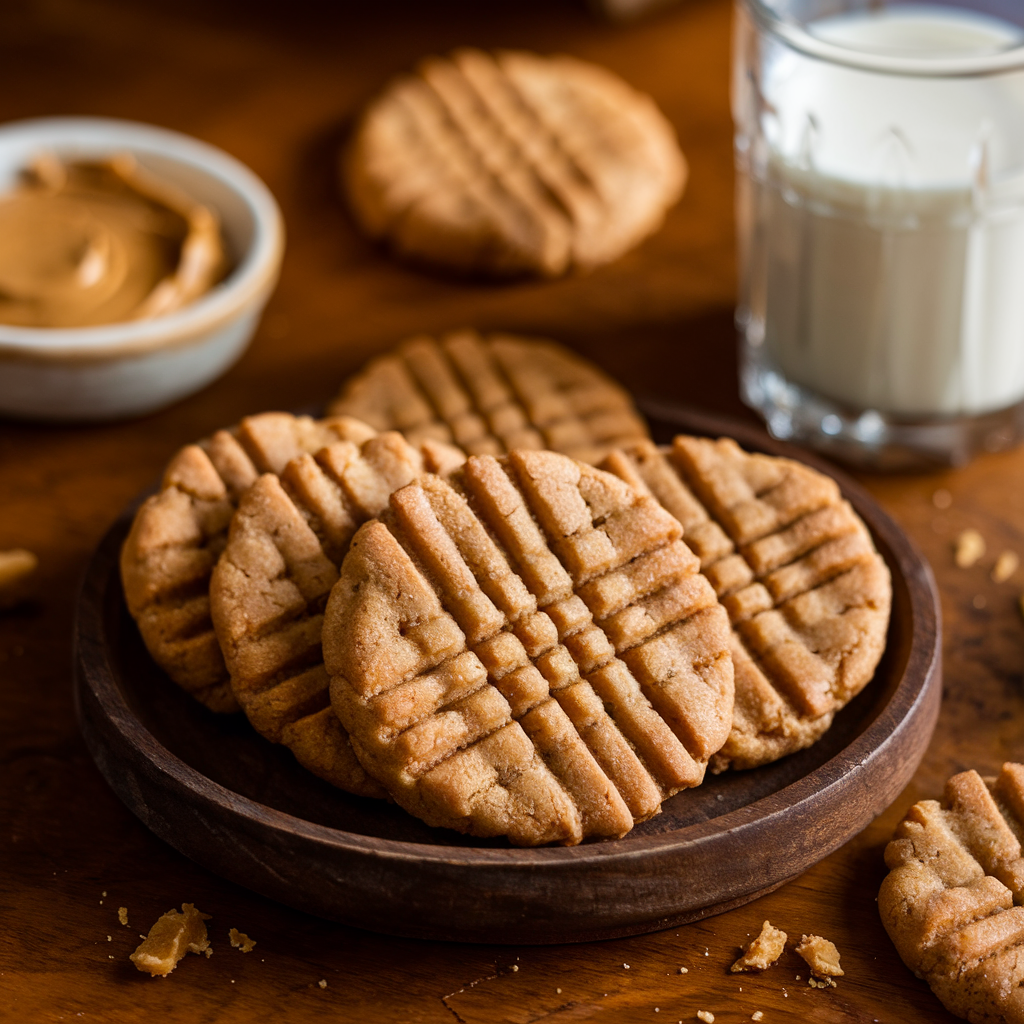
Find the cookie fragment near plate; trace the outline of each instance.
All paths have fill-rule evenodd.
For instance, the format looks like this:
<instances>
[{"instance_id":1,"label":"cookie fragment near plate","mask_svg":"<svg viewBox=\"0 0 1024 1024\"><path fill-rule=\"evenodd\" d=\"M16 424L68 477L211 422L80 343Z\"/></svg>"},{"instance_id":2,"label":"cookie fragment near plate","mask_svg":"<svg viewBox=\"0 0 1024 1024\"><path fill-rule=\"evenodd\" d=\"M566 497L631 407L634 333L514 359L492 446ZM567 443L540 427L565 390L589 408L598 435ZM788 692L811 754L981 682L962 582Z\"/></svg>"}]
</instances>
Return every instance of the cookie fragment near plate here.
<instances>
[{"instance_id":1,"label":"cookie fragment near plate","mask_svg":"<svg viewBox=\"0 0 1024 1024\"><path fill-rule=\"evenodd\" d=\"M545 57L523 52L488 53L466 48L443 58L425 58L414 73L399 77L367 107L343 160L343 180L356 219L371 238L386 240L398 255L452 270L495 277L537 276L549 278L613 261L659 227L666 211L682 193L687 169L671 126L651 100L605 69L567 56Z\"/></svg>"},{"instance_id":2,"label":"cookie fragment near plate","mask_svg":"<svg viewBox=\"0 0 1024 1024\"><path fill-rule=\"evenodd\" d=\"M712 760L713 771L757 767L812 744L830 727L835 713L853 698L871 678L885 645L891 599L890 575L864 524L843 499L834 480L794 460L745 452L732 440L678 436L668 451L644 441L628 450L611 454L602 466L656 497L683 524L685 540L699 557L702 569L729 615L735 676L734 724L728 740Z\"/></svg>"},{"instance_id":3,"label":"cookie fragment near plate","mask_svg":"<svg viewBox=\"0 0 1024 1024\"><path fill-rule=\"evenodd\" d=\"M239 500L262 472L280 472L292 457L342 438L364 440L376 431L346 416L318 420L274 411L246 418L236 427L178 450L165 470L159 491L139 507L121 552L120 569L127 605L154 660L176 683L214 711L237 711L210 617L208 588L211 572L226 540L229 523Z\"/></svg>"},{"instance_id":4,"label":"cookie fragment near plate","mask_svg":"<svg viewBox=\"0 0 1024 1024\"><path fill-rule=\"evenodd\" d=\"M673 518L653 500L614 477L558 453L516 450L504 458L473 456L447 481L426 475L392 494L387 513L358 530L327 604L322 642L334 706L364 767L384 784L398 803L428 823L480 836L506 836L513 844L576 843L587 837L618 836L659 810L663 798L702 781L707 761L727 737L732 719L732 665L728 650L728 621Z\"/></svg>"},{"instance_id":5,"label":"cookie fragment near plate","mask_svg":"<svg viewBox=\"0 0 1024 1024\"><path fill-rule=\"evenodd\" d=\"M303 766L346 791L362 795L385 796L383 789L363 771L330 704L320 642L324 605L357 526L385 509L389 493L426 472L447 473L466 458L458 449L428 441L414 448L396 431L351 440L338 440L316 452L297 455L277 474L265 473L246 491L232 519L226 543L210 579L209 598L213 624L230 679L232 693L256 730L270 740L288 746Z\"/></svg>"},{"instance_id":6,"label":"cookie fragment near plate","mask_svg":"<svg viewBox=\"0 0 1024 1024\"><path fill-rule=\"evenodd\" d=\"M884 852L889 873L881 885L878 902L882 922L905 964L928 984L948 1010L977 1024L1022 1024L1024 1020L1024 879L1021 837L1024 833L1024 764L1005 763L998 777L984 779L972 769L949 779L941 801L921 800L909 810Z\"/></svg>"},{"instance_id":7,"label":"cookie fragment near plate","mask_svg":"<svg viewBox=\"0 0 1024 1024\"><path fill-rule=\"evenodd\" d=\"M347 382L329 409L332 414L355 416L379 430L400 430L413 444L428 438L455 444L469 454L502 454L513 449L550 449L594 464L611 450L649 437L628 393L590 362L557 343L541 339L461 330L435 338L420 335L405 342L395 350L377 358Z\"/></svg>"}]
</instances>

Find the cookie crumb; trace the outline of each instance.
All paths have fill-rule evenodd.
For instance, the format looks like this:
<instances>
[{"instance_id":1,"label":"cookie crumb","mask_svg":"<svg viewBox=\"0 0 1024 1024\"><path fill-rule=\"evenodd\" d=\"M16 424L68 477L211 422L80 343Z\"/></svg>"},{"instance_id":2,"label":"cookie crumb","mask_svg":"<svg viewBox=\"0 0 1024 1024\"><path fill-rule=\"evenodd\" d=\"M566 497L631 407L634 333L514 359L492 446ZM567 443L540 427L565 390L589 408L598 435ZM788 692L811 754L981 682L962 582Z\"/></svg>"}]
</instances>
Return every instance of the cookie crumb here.
<instances>
[{"instance_id":1,"label":"cookie crumb","mask_svg":"<svg viewBox=\"0 0 1024 1024\"><path fill-rule=\"evenodd\" d=\"M326 989L327 985L327 983L325 979L320 979L318 982L318 986L322 989Z\"/></svg>"},{"instance_id":2,"label":"cookie crumb","mask_svg":"<svg viewBox=\"0 0 1024 1024\"><path fill-rule=\"evenodd\" d=\"M123 926L128 926L128 915L126 907L119 907L117 912L119 923Z\"/></svg>"},{"instance_id":3,"label":"cookie crumb","mask_svg":"<svg viewBox=\"0 0 1024 1024\"><path fill-rule=\"evenodd\" d=\"M26 549L14 549L0 552L0 608L11 608L20 603L28 596L25 584L38 567L38 557Z\"/></svg>"},{"instance_id":4,"label":"cookie crumb","mask_svg":"<svg viewBox=\"0 0 1024 1024\"><path fill-rule=\"evenodd\" d=\"M976 529L966 529L959 534L955 543L955 564L961 568L968 568L974 565L985 553L986 547L984 539Z\"/></svg>"},{"instance_id":5,"label":"cookie crumb","mask_svg":"<svg viewBox=\"0 0 1024 1024\"><path fill-rule=\"evenodd\" d=\"M1013 550L1005 550L998 557L991 573L992 580L997 583L1003 583L1010 579L1018 569L1020 563L1018 555Z\"/></svg>"},{"instance_id":6,"label":"cookie crumb","mask_svg":"<svg viewBox=\"0 0 1024 1024\"><path fill-rule=\"evenodd\" d=\"M626 963L623 963L622 965L624 969L630 969L630 965Z\"/></svg>"},{"instance_id":7,"label":"cookie crumb","mask_svg":"<svg viewBox=\"0 0 1024 1024\"><path fill-rule=\"evenodd\" d=\"M687 974L688 972L688 968L682 966L678 968L678 973L682 975L683 974Z\"/></svg>"},{"instance_id":8,"label":"cookie crumb","mask_svg":"<svg viewBox=\"0 0 1024 1024\"><path fill-rule=\"evenodd\" d=\"M511 965L510 970L513 972L518 972L520 968L516 965Z\"/></svg>"},{"instance_id":9,"label":"cookie crumb","mask_svg":"<svg viewBox=\"0 0 1024 1024\"><path fill-rule=\"evenodd\" d=\"M762 1021L764 1016L762 1011L758 1010L753 1013L751 1017L752 1021L758 1022Z\"/></svg>"},{"instance_id":10,"label":"cookie crumb","mask_svg":"<svg viewBox=\"0 0 1024 1024\"><path fill-rule=\"evenodd\" d=\"M112 941L112 937L111 935L107 935L107 940L108 942Z\"/></svg>"},{"instance_id":11,"label":"cookie crumb","mask_svg":"<svg viewBox=\"0 0 1024 1024\"><path fill-rule=\"evenodd\" d=\"M731 967L731 972L763 971L776 962L784 950L787 939L787 933L771 925L769 921L765 919L760 932L749 944L742 955Z\"/></svg>"},{"instance_id":12,"label":"cookie crumb","mask_svg":"<svg viewBox=\"0 0 1024 1024\"><path fill-rule=\"evenodd\" d=\"M706 1010L699 1010L696 1015L698 1019L706 1024L714 1024L715 1019L714 1014Z\"/></svg>"},{"instance_id":13,"label":"cookie crumb","mask_svg":"<svg viewBox=\"0 0 1024 1024\"><path fill-rule=\"evenodd\" d=\"M246 934L239 931L235 928L230 928L228 934L231 945L235 948L240 948L243 953L248 953L255 947L256 941L249 938Z\"/></svg>"},{"instance_id":14,"label":"cookie crumb","mask_svg":"<svg viewBox=\"0 0 1024 1024\"><path fill-rule=\"evenodd\" d=\"M560 988L556 988L556 994L560 994L562 993L562 989Z\"/></svg>"},{"instance_id":15,"label":"cookie crumb","mask_svg":"<svg viewBox=\"0 0 1024 1024\"><path fill-rule=\"evenodd\" d=\"M211 954L205 922L211 916L197 911L193 904L183 903L181 912L170 910L157 920L144 940L130 958L138 970L156 976L168 976L187 952Z\"/></svg>"},{"instance_id":16,"label":"cookie crumb","mask_svg":"<svg viewBox=\"0 0 1024 1024\"><path fill-rule=\"evenodd\" d=\"M944 488L939 488L932 494L932 502L935 507L940 510L945 510L951 507L953 499L950 491Z\"/></svg>"},{"instance_id":17,"label":"cookie crumb","mask_svg":"<svg viewBox=\"0 0 1024 1024\"><path fill-rule=\"evenodd\" d=\"M815 935L803 935L799 944L796 948L796 953L802 957L810 968L813 976L808 980L811 987L822 988L836 985L832 978L845 975L840 966L840 955L836 947L831 941Z\"/></svg>"}]
</instances>

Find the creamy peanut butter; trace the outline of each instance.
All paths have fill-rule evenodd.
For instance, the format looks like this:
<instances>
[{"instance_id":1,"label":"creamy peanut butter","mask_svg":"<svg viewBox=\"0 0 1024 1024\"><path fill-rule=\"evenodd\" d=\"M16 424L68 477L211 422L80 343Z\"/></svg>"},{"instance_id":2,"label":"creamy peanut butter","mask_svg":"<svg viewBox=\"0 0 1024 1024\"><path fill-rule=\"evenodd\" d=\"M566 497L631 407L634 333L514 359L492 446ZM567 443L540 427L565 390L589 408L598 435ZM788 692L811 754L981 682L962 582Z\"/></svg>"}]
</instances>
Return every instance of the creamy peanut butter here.
<instances>
[{"instance_id":1,"label":"creamy peanut butter","mask_svg":"<svg viewBox=\"0 0 1024 1024\"><path fill-rule=\"evenodd\" d=\"M64 162L52 156L39 157L24 173L19 187L0 197L0 324L60 328L90 326L153 317L178 309L209 291L226 274L227 261L219 223L214 212L139 166L133 156L125 154L103 160Z\"/></svg>"}]
</instances>

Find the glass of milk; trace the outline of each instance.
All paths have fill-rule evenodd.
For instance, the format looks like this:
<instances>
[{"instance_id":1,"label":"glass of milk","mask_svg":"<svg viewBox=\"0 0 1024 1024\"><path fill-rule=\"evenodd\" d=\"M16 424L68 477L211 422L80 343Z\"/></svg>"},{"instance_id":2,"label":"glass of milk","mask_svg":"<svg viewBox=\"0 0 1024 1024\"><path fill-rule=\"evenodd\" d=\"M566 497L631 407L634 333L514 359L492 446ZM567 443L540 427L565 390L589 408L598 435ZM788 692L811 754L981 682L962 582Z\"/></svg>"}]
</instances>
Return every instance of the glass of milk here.
<instances>
[{"instance_id":1,"label":"glass of milk","mask_svg":"<svg viewBox=\"0 0 1024 1024\"><path fill-rule=\"evenodd\" d=\"M853 463L881 468L963 463L979 450L1000 450L1024 438L1024 0L962 0L924 3L877 0L737 0L733 86L740 268L741 389L745 401L762 413L775 436L806 442Z\"/></svg>"}]
</instances>

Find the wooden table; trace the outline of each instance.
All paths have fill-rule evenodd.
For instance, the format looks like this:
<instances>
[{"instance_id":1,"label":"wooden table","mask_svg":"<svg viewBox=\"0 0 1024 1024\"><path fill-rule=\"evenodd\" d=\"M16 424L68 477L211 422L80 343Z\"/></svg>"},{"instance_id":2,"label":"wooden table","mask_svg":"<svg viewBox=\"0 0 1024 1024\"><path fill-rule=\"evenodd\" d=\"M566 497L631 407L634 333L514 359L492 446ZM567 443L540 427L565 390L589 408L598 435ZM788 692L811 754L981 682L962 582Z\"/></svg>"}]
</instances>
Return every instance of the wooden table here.
<instances>
[{"instance_id":1,"label":"wooden table","mask_svg":"<svg viewBox=\"0 0 1024 1024\"><path fill-rule=\"evenodd\" d=\"M764 1021L952 1021L898 959L878 920L875 904L885 841L911 802L938 794L945 777L968 766L992 772L1006 759L1024 759L1024 627L1016 606L1024 573L999 586L987 574L1000 549L1024 550L1024 450L983 458L957 472L864 481L931 560L943 595L946 670L943 712L926 760L896 804L852 842L770 896L714 919L649 936L570 947L460 946L395 939L348 929L291 911L213 876L156 839L117 800L95 769L77 732L70 696L71 626L78 581L92 549L122 506L153 481L174 449L248 413L320 403L365 359L408 333L470 324L551 334L591 356L637 392L749 418L737 401L731 309L734 291L731 134L727 89L730 4L725 0L688 0L661 17L625 29L604 25L575 4L525 0L512 4L369 4L358 14L311 0L163 0L145 5L129 0L26 1L0 11L0 120L51 114L102 114L150 121L191 133L234 153L265 179L283 206L290 238L281 283L249 352L227 376L195 397L137 422L92 426L0 425L0 548L27 546L41 558L34 601L0 618L0 1019L138 1021L338 1020L367 1022L690 1021L703 1009L725 1024L764 1010ZM493 287L441 279L400 267L358 236L336 192L334 160L358 108L385 80L422 54L466 43L566 51L606 64L655 97L675 125L691 163L690 188L661 233L611 267L564 282ZM815 931L837 942L846 974L834 991L812 990L794 953L760 977L728 974L736 949L766 918L795 935ZM126 957L159 914L185 900L212 914L213 959L190 957L165 981L137 974ZM972 570L953 566L951 540L966 525L979 528L990 554ZM229 948L226 929L237 926L259 942L248 956ZM948 510L932 503L939 487L953 495ZM128 907L130 927L118 925L117 907Z\"/></svg>"}]
</instances>

